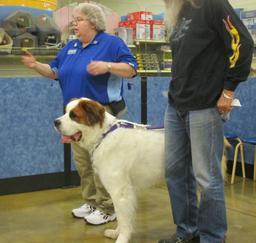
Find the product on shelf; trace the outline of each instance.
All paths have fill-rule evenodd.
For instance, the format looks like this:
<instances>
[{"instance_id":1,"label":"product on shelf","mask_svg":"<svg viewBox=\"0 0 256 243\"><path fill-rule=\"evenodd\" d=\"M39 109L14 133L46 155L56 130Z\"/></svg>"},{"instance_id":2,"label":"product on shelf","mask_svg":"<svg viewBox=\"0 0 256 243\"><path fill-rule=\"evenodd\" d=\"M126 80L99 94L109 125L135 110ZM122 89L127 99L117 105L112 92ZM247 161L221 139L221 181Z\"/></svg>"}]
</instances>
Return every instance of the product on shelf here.
<instances>
[{"instance_id":1,"label":"product on shelf","mask_svg":"<svg viewBox=\"0 0 256 243\"><path fill-rule=\"evenodd\" d=\"M165 39L165 25L163 20L150 20L150 34L151 40L164 41Z\"/></svg>"},{"instance_id":2,"label":"product on shelf","mask_svg":"<svg viewBox=\"0 0 256 243\"><path fill-rule=\"evenodd\" d=\"M41 47L41 50L35 50L34 53L45 54L50 52L44 48L53 48L58 49L61 45L61 35L60 31L58 27L53 20L52 17L46 14L36 15L32 15L32 13L24 11L16 11L11 13L3 19L2 24L3 30L1 31L1 35L5 33L4 37L0 43L0 53L7 53L20 54L22 53L21 48L25 47L30 49L37 48ZM6 46L3 42L7 42Z\"/></svg>"},{"instance_id":3,"label":"product on shelf","mask_svg":"<svg viewBox=\"0 0 256 243\"><path fill-rule=\"evenodd\" d=\"M128 21L139 20L139 21L142 20L151 20L153 19L153 15L152 12L142 11L137 11L139 12L134 12L130 13L127 15L128 19Z\"/></svg>"},{"instance_id":4,"label":"product on shelf","mask_svg":"<svg viewBox=\"0 0 256 243\"><path fill-rule=\"evenodd\" d=\"M21 11L15 11L15 12L11 14L5 18L2 24L2 26L5 30L12 38L27 32L30 33L36 33L36 28L33 17L29 12Z\"/></svg>"},{"instance_id":5,"label":"product on shelf","mask_svg":"<svg viewBox=\"0 0 256 243\"><path fill-rule=\"evenodd\" d=\"M138 69L141 70L152 70L156 71L160 70L160 68L158 58L156 54L154 53L138 53L137 55L136 53L136 58L138 65Z\"/></svg>"},{"instance_id":6,"label":"product on shelf","mask_svg":"<svg viewBox=\"0 0 256 243\"><path fill-rule=\"evenodd\" d=\"M61 35L60 31L57 25L56 25L51 17L47 15L40 15L35 18L35 21L38 33L38 45L41 46L55 46L59 44L60 43Z\"/></svg>"},{"instance_id":7,"label":"product on shelf","mask_svg":"<svg viewBox=\"0 0 256 243\"><path fill-rule=\"evenodd\" d=\"M148 20L131 20L130 23L131 28L132 26L133 32L133 38L137 40L150 40L150 21Z\"/></svg>"},{"instance_id":8,"label":"product on shelf","mask_svg":"<svg viewBox=\"0 0 256 243\"><path fill-rule=\"evenodd\" d=\"M148 40L161 41L165 41L165 32L166 32L164 23L163 18L163 14L153 15L153 12L140 11L138 12L129 13L127 16L121 16L121 20L119 23L119 27L126 28L132 28L133 30L133 39L140 40Z\"/></svg>"},{"instance_id":9,"label":"product on shelf","mask_svg":"<svg viewBox=\"0 0 256 243\"><path fill-rule=\"evenodd\" d=\"M12 49L13 41L11 37L7 34L3 28L0 28L0 53L6 53L10 54Z\"/></svg>"},{"instance_id":10,"label":"product on shelf","mask_svg":"<svg viewBox=\"0 0 256 243\"><path fill-rule=\"evenodd\" d=\"M124 40L127 45L129 45L133 44L133 29L129 27L119 27L115 29L115 35L118 36Z\"/></svg>"},{"instance_id":11,"label":"product on shelf","mask_svg":"<svg viewBox=\"0 0 256 243\"><path fill-rule=\"evenodd\" d=\"M237 12L239 16L245 25L252 36L253 39L256 44L256 10L253 10L245 11L242 9L238 9Z\"/></svg>"},{"instance_id":12,"label":"product on shelf","mask_svg":"<svg viewBox=\"0 0 256 243\"><path fill-rule=\"evenodd\" d=\"M34 48L38 46L38 41L37 37L31 34L26 32L27 33L24 33L13 38L13 46L16 47L21 47L21 48L23 47Z\"/></svg>"}]
</instances>

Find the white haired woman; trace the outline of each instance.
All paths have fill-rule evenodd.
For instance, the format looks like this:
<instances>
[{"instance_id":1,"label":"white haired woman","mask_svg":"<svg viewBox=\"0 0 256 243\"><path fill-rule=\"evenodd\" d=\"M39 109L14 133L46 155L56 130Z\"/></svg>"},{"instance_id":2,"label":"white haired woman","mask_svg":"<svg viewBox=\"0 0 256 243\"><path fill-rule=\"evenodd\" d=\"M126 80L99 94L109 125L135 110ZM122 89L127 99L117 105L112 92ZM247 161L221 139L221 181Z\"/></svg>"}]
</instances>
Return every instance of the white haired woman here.
<instances>
[{"instance_id":1,"label":"white haired woman","mask_svg":"<svg viewBox=\"0 0 256 243\"><path fill-rule=\"evenodd\" d=\"M173 58L172 69L172 78L169 88L169 98L165 116L166 180L172 207L173 220L177 227L176 232L170 239L160 240L159 243L183 243L187 242L214 243L224 243L227 229L223 179L221 172L221 160L223 152L223 114L232 110L231 105L235 89L240 82L246 80L250 71L253 48L253 41L247 30L227 0L165 0L167 21L171 30L170 40ZM196 192L196 184L199 188L200 198L199 204Z\"/></svg>"},{"instance_id":2,"label":"white haired woman","mask_svg":"<svg viewBox=\"0 0 256 243\"><path fill-rule=\"evenodd\" d=\"M83 3L74 8L73 13L73 28L77 38L68 42L66 46L60 51L55 59L48 64L38 62L32 54L28 52L21 58L24 64L44 76L59 81L63 96L64 105L74 98L86 97L99 102L105 106L108 111L114 115L119 116L125 108L125 104L122 97L123 91L123 77L130 78L136 75L137 64L134 57L124 42L118 37L105 33L105 21L104 14L101 8L95 4ZM81 207L71 210L74 217L85 219L89 223L95 225L107 223L116 219L111 198L101 183L98 177L94 174L89 154L86 150L71 141L73 138L65 138L64 142L71 142L72 149L77 170L81 179L82 196L85 203Z\"/></svg>"}]
</instances>

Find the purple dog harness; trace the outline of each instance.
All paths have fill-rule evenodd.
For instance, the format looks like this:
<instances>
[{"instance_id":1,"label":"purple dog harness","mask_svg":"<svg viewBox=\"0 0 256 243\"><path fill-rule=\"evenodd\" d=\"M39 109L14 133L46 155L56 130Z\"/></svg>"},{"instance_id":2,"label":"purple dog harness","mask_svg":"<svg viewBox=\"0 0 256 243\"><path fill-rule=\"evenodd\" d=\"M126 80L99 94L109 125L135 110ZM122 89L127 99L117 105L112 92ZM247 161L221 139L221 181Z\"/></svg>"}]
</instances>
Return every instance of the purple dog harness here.
<instances>
[{"instance_id":1,"label":"purple dog harness","mask_svg":"<svg viewBox=\"0 0 256 243\"><path fill-rule=\"evenodd\" d=\"M103 133L101 141L94 147L93 151L90 152L92 158L93 154L98 147L101 143L102 140L109 134L119 128L133 129L140 128L138 129L153 130L160 130L164 128L164 126L157 126L149 125L145 125L134 123L124 120L120 120L115 123L104 133Z\"/></svg>"},{"instance_id":2,"label":"purple dog harness","mask_svg":"<svg viewBox=\"0 0 256 243\"><path fill-rule=\"evenodd\" d=\"M145 125L133 123L128 121L122 120L120 120L109 128L104 134L103 132L103 138L104 138L110 133L119 128L129 128L127 129L135 128L139 128L143 129L152 130L162 129L165 127L161 126Z\"/></svg>"}]
</instances>

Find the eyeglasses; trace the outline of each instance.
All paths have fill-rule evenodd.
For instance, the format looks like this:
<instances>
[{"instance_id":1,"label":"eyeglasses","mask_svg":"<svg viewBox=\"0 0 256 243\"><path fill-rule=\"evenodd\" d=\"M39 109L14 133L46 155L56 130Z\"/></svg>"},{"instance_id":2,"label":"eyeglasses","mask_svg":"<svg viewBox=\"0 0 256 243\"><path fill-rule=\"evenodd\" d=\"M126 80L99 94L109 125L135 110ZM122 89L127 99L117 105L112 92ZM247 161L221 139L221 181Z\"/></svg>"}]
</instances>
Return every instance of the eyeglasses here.
<instances>
[{"instance_id":1,"label":"eyeglasses","mask_svg":"<svg viewBox=\"0 0 256 243\"><path fill-rule=\"evenodd\" d=\"M78 18L73 18L72 22L71 20L71 25L75 25L80 24L78 23L88 20L80 17L76 17Z\"/></svg>"}]
</instances>

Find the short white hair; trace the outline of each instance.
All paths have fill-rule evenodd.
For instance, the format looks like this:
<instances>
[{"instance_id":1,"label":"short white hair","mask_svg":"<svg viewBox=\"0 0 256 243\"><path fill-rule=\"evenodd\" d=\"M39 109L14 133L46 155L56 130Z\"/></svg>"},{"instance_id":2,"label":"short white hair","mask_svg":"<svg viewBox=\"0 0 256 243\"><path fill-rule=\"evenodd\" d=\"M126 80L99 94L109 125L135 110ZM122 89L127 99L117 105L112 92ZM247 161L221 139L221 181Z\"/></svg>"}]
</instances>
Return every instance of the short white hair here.
<instances>
[{"instance_id":1,"label":"short white hair","mask_svg":"<svg viewBox=\"0 0 256 243\"><path fill-rule=\"evenodd\" d=\"M75 7L75 10L77 10L81 12L85 15L87 20L93 25L95 26L97 32L101 32L106 30L106 24L105 15L102 9L102 8L95 4L87 3L80 3L79 5Z\"/></svg>"}]
</instances>

